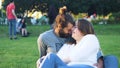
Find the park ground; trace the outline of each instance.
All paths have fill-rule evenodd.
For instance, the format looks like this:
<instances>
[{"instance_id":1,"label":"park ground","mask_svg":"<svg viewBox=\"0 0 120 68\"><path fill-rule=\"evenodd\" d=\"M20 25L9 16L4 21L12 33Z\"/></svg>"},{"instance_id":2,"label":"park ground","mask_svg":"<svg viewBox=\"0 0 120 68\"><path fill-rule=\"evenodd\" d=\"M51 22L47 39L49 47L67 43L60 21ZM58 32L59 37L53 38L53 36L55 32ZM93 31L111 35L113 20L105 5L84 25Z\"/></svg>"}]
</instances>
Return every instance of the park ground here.
<instances>
[{"instance_id":1,"label":"park ground","mask_svg":"<svg viewBox=\"0 0 120 68\"><path fill-rule=\"evenodd\" d=\"M36 68L36 61L39 57L39 54L37 44L37 39L40 33L44 32L45 31L50 29L51 28L47 25L40 25L42 26L34 25L35 26L31 25L27 26L28 31L31 33L29 37L22 37L19 35L18 34L18 39L16 40L10 40L8 37L8 26L6 25L0 25L0 68ZM106 55L115 55L118 59L120 62L120 24L106 24L104 25L94 25L94 28L96 32L96 34L100 42L101 48L105 56ZM120 63L119 64L120 66Z\"/></svg>"}]
</instances>

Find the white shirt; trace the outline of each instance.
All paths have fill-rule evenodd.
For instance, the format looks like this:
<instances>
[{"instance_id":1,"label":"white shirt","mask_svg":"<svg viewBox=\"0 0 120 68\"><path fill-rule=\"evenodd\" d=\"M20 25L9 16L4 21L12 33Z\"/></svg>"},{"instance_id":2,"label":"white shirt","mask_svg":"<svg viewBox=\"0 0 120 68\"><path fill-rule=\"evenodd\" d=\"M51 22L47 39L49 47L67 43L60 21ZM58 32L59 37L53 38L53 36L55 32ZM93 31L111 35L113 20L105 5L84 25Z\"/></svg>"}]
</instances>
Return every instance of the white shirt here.
<instances>
[{"instance_id":1,"label":"white shirt","mask_svg":"<svg viewBox=\"0 0 120 68\"><path fill-rule=\"evenodd\" d=\"M69 57L70 52L68 51L72 51L71 50L74 46L74 44L66 44L68 43L64 44L58 52L57 54L61 60L65 60L64 59Z\"/></svg>"},{"instance_id":2,"label":"white shirt","mask_svg":"<svg viewBox=\"0 0 120 68\"><path fill-rule=\"evenodd\" d=\"M79 44L78 42L75 46L71 46L69 50L68 46L66 49L66 46L63 46L64 48L65 49L61 48L60 50L61 54L60 55L58 51L59 56L58 54L58 56L61 58L66 57L64 56L69 56L69 57L71 61L72 62L68 63L68 65L81 64L89 65L95 67L94 64L97 63L97 54L99 50L100 47L99 42L96 36L92 34L87 34L89 35L85 35L79 42ZM67 45L69 46L71 45Z\"/></svg>"}]
</instances>

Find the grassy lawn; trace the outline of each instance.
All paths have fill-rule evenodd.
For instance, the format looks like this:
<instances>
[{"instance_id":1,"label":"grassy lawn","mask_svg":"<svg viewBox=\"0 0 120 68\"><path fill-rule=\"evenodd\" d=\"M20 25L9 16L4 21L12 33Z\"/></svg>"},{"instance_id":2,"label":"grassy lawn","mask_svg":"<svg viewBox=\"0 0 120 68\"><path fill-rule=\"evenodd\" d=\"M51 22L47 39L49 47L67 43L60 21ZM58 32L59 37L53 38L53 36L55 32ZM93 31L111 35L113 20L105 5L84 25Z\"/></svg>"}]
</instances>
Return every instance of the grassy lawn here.
<instances>
[{"instance_id":1,"label":"grassy lawn","mask_svg":"<svg viewBox=\"0 0 120 68\"><path fill-rule=\"evenodd\" d=\"M9 40L8 35L8 26L0 26L0 68L36 68L36 61L39 57L39 55L37 45L37 38L39 35L41 33L49 29L51 27L44 25L40 26L29 26L27 27L29 32L31 33L29 37L21 37L19 34L18 37L20 39L16 40ZM100 42L100 44L104 54L105 55L113 54L113 55L117 56L120 62L120 51L119 53L120 47L120 25L94 25L95 30L97 35Z\"/></svg>"}]
</instances>

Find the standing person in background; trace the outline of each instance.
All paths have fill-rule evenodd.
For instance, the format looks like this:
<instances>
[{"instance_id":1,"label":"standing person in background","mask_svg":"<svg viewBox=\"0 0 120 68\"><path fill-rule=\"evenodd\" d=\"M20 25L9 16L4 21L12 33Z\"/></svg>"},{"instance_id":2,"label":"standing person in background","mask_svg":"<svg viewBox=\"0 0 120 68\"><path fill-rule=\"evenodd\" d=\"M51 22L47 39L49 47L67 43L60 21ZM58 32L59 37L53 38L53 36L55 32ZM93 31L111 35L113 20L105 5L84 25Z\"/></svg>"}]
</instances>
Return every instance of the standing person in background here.
<instances>
[{"instance_id":1,"label":"standing person in background","mask_svg":"<svg viewBox=\"0 0 120 68\"><path fill-rule=\"evenodd\" d=\"M6 13L9 24L9 36L10 40L14 39L12 38L17 39L16 32L16 23L17 17L15 13L15 7L14 0L10 0L10 4L8 5L6 9ZM13 33L14 31L14 35Z\"/></svg>"},{"instance_id":2,"label":"standing person in background","mask_svg":"<svg viewBox=\"0 0 120 68\"><path fill-rule=\"evenodd\" d=\"M48 11L49 24L51 29L53 28L53 24L55 19L57 15L57 11L54 5L50 5Z\"/></svg>"},{"instance_id":3,"label":"standing person in background","mask_svg":"<svg viewBox=\"0 0 120 68\"><path fill-rule=\"evenodd\" d=\"M45 58L43 57L47 55L46 54L50 52L57 53L59 50L70 36L71 30L72 29L74 25L74 21L73 17L70 17L72 16L67 13L64 13L65 11L61 9L60 9L64 14L59 13L56 17L54 25L54 28L39 35L41 36L38 37L37 44L38 42L38 47L40 54L40 59L43 58ZM40 60L39 59L37 62L37 68L38 68L40 64Z\"/></svg>"}]
</instances>

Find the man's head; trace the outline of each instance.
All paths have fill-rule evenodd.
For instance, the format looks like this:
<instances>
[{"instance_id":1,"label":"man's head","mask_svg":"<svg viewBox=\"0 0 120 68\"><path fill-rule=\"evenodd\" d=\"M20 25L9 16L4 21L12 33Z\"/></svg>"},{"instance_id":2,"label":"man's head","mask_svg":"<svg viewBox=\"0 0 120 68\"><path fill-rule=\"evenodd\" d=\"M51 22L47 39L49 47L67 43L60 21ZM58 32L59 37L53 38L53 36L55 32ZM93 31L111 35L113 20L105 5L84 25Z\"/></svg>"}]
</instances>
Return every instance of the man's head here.
<instances>
[{"instance_id":1,"label":"man's head","mask_svg":"<svg viewBox=\"0 0 120 68\"><path fill-rule=\"evenodd\" d=\"M66 11L62 10L60 10L65 14L61 14L60 12L59 16L58 14L55 20L54 30L55 29L59 30L58 31L59 36L63 38L64 38L68 37L71 33L71 30L74 25L74 21L73 17L69 14L68 13L64 13Z\"/></svg>"},{"instance_id":2,"label":"man's head","mask_svg":"<svg viewBox=\"0 0 120 68\"><path fill-rule=\"evenodd\" d=\"M10 2L14 2L14 0L9 0Z\"/></svg>"}]
</instances>

